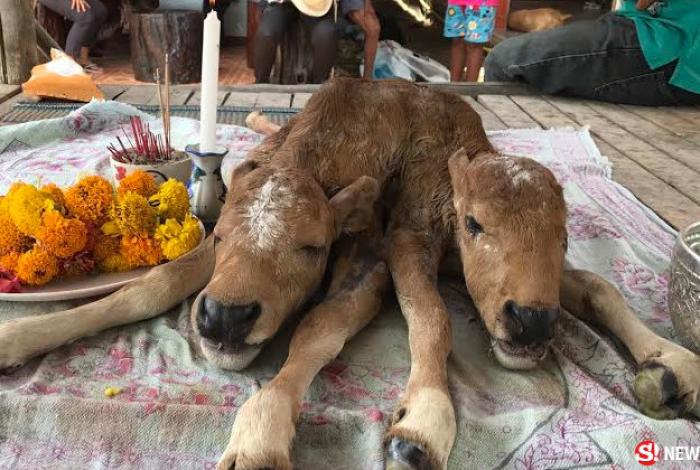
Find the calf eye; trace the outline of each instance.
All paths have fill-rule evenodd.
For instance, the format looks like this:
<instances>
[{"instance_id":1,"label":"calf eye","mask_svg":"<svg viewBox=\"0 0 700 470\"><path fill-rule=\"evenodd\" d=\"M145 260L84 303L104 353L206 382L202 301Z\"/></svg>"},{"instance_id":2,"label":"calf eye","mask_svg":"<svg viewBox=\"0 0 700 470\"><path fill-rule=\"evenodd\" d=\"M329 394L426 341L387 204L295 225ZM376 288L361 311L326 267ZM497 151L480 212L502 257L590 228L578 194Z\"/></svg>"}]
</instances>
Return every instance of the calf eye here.
<instances>
[{"instance_id":1,"label":"calf eye","mask_svg":"<svg viewBox=\"0 0 700 470\"><path fill-rule=\"evenodd\" d=\"M325 253L325 246L306 245L301 248L301 251L307 255L311 257L319 257Z\"/></svg>"},{"instance_id":2,"label":"calf eye","mask_svg":"<svg viewBox=\"0 0 700 470\"><path fill-rule=\"evenodd\" d=\"M466 220L466 227L469 232L474 236L476 236L481 233L483 233L483 228L481 224L479 224L473 216L468 216Z\"/></svg>"},{"instance_id":3,"label":"calf eye","mask_svg":"<svg viewBox=\"0 0 700 470\"><path fill-rule=\"evenodd\" d=\"M214 235L214 247L215 247L222 241L221 237Z\"/></svg>"},{"instance_id":4,"label":"calf eye","mask_svg":"<svg viewBox=\"0 0 700 470\"><path fill-rule=\"evenodd\" d=\"M565 238L562 243L563 248L564 252L567 252L568 250L568 238Z\"/></svg>"}]
</instances>

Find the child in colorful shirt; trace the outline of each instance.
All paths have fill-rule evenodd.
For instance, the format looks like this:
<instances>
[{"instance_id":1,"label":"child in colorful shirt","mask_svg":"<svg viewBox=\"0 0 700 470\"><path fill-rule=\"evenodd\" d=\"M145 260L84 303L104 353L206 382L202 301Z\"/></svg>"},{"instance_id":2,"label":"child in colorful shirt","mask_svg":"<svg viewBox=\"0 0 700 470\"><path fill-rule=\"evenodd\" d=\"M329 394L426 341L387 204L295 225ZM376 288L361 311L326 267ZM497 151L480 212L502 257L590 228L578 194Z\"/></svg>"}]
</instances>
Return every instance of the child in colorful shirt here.
<instances>
[{"instance_id":1,"label":"child in colorful shirt","mask_svg":"<svg viewBox=\"0 0 700 470\"><path fill-rule=\"evenodd\" d=\"M491 39L495 23L497 0L448 0L445 21L444 36L452 39L450 65L451 81L462 81L463 71L466 63L467 71L465 80L473 82L477 81L484 58L483 45Z\"/></svg>"}]
</instances>

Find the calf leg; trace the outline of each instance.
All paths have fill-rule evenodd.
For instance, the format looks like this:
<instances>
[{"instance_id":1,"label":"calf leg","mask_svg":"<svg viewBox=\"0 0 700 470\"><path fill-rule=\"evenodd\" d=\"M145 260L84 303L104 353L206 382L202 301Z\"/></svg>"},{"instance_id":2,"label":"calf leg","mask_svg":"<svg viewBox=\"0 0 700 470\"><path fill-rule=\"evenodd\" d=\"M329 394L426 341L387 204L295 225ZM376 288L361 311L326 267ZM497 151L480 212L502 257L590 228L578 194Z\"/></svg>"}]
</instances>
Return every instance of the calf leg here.
<instances>
[{"instance_id":1,"label":"calf leg","mask_svg":"<svg viewBox=\"0 0 700 470\"><path fill-rule=\"evenodd\" d=\"M211 276L214 265L214 255L213 240L210 236L202 246L174 261L151 269L148 273L116 292L97 301L64 311L12 320L0 324L0 369L20 365L29 359L80 338L92 335L112 327L132 323L154 317L170 309L204 286Z\"/></svg>"},{"instance_id":2,"label":"calf leg","mask_svg":"<svg viewBox=\"0 0 700 470\"><path fill-rule=\"evenodd\" d=\"M594 273L583 271L566 271L563 277L560 297L562 306L573 314L585 321L592 321L601 325L617 336L628 349L639 367L634 384L634 390L640 404L640 410L648 416L658 419L671 419L686 411L691 410L697 405L698 393L700 389L700 357L687 349L655 334L629 309L623 297L615 287Z\"/></svg>"},{"instance_id":3,"label":"calf leg","mask_svg":"<svg viewBox=\"0 0 700 470\"><path fill-rule=\"evenodd\" d=\"M387 469L445 469L456 434L456 421L447 381L447 358L451 350L452 336L448 312L436 286L439 252L423 235L410 231L399 229L392 233L390 261L390 268L401 309L408 325L411 357L411 370L406 389L386 438Z\"/></svg>"},{"instance_id":4,"label":"calf leg","mask_svg":"<svg viewBox=\"0 0 700 470\"><path fill-rule=\"evenodd\" d=\"M382 295L388 283L389 276L385 263L364 244L355 244L349 256L338 260L334 269L332 284L326 299L308 313L298 326L290 343L288 358L277 376L246 401L237 414L229 443L218 465L219 469L246 470L264 468L283 470L292 468L290 451L301 401L312 381L322 367L338 355L347 340L363 328L379 311Z\"/></svg>"}]
</instances>

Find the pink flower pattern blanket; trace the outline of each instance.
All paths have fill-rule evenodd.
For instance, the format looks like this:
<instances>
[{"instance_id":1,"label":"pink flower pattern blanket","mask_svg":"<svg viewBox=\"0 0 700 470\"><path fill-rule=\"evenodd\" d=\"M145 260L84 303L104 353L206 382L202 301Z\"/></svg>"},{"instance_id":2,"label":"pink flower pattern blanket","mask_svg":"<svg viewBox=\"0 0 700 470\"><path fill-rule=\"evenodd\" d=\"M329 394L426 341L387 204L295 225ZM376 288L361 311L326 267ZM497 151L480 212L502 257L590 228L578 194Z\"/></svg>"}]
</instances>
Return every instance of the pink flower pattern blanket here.
<instances>
[{"instance_id":1,"label":"pink flower pattern blanket","mask_svg":"<svg viewBox=\"0 0 700 470\"><path fill-rule=\"evenodd\" d=\"M285 358L291 328L280 334L247 370L237 373L218 370L193 354L186 339L188 302L164 316L108 331L57 349L0 378L0 469L212 469L226 443L237 410L247 398L275 375ZM440 287L452 315L455 349L449 360L450 385L458 420L458 434L449 463L449 469L637 468L633 450L638 442L650 438L660 445L700 445L700 426L692 420L654 421L639 413L631 390L634 368L608 338L566 314L549 359L538 370L527 372L504 371L490 354L488 340L462 285L446 279ZM663 336L675 338L666 305L669 260L676 233L611 178L611 165L600 154L586 130L511 130L490 133L491 141L501 152L535 158L552 170L564 188L569 207L569 263L602 274L619 288L635 312L652 328ZM380 469L382 434L407 379L410 365L406 326L396 305L392 303L317 376L303 402L293 452L297 469ZM0 195L15 180L69 184L84 173L109 174L106 146L136 110L116 103L92 103L65 118L0 128ZM259 136L243 128L221 125L216 136L230 151L227 168L260 141ZM78 302L28 303L0 302L0 321L66 308ZM198 122L178 118L173 124L174 144L178 148L197 139ZM682 463L659 462L657 468L689 468ZM108 399L103 392L110 385L124 392Z\"/></svg>"}]
</instances>

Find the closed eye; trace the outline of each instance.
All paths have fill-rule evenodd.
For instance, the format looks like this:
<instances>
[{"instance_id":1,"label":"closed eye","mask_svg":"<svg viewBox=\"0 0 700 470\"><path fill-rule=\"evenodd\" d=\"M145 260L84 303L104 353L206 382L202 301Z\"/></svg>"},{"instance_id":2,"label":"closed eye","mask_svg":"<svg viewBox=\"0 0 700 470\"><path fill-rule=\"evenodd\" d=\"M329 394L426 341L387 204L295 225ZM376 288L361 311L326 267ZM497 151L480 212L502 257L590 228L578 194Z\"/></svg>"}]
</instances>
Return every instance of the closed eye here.
<instances>
[{"instance_id":1,"label":"closed eye","mask_svg":"<svg viewBox=\"0 0 700 470\"><path fill-rule=\"evenodd\" d=\"M214 247L215 247L222 241L221 237L214 235Z\"/></svg>"},{"instance_id":2,"label":"closed eye","mask_svg":"<svg viewBox=\"0 0 700 470\"><path fill-rule=\"evenodd\" d=\"M305 245L299 249L307 256L316 258L321 256L325 254L325 246Z\"/></svg>"},{"instance_id":3,"label":"closed eye","mask_svg":"<svg viewBox=\"0 0 700 470\"><path fill-rule=\"evenodd\" d=\"M473 216L468 216L465 223L467 231L469 231L474 237L484 232L483 227L480 223L479 224Z\"/></svg>"}]
</instances>

